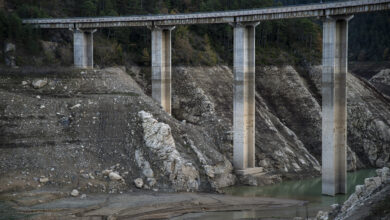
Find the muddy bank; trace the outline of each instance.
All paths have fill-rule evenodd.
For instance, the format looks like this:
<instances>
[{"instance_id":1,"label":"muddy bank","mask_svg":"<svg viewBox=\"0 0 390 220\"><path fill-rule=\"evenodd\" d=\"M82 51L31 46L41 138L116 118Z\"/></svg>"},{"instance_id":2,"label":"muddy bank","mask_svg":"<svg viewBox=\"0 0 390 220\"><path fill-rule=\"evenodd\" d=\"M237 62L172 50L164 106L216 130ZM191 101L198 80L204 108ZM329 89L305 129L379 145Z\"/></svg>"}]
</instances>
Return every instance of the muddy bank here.
<instances>
[{"instance_id":1,"label":"muddy bank","mask_svg":"<svg viewBox=\"0 0 390 220\"><path fill-rule=\"evenodd\" d=\"M229 211L238 210L252 210L259 211L263 210L280 209L303 205L304 201L270 198L263 198L259 197L250 199L242 197L214 194L184 193L160 193L147 191L143 191L121 194L91 194L75 197L71 197L68 192L58 191L37 190L28 192L12 194L3 194L0 199L4 205L0 207L6 207L13 210L12 214L23 218L34 219L122 219L161 219L170 218L188 213L195 212Z\"/></svg>"}]
</instances>

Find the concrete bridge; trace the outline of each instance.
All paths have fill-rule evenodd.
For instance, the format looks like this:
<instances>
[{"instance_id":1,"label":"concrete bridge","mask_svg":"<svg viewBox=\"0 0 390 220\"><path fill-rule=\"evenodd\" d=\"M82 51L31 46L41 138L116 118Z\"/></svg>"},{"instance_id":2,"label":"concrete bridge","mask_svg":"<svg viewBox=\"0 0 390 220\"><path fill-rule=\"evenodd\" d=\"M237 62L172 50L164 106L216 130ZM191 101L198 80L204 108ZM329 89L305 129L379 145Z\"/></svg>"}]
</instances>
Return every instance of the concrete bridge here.
<instances>
[{"instance_id":1,"label":"concrete bridge","mask_svg":"<svg viewBox=\"0 0 390 220\"><path fill-rule=\"evenodd\" d=\"M252 174L260 171L255 163L255 28L260 21L309 17L317 17L323 19L323 35L322 108L322 194L333 195L340 193L346 193L346 167L347 112L346 85L348 42L348 21L357 13L371 12L390 9L390 0L357 0L351 1L260 9L171 15L155 15L111 17L68 18L58 19L24 19L23 23L33 25L38 28L48 28L57 29L64 28L72 30L74 34L74 66L81 68L93 68L93 34L97 28L143 26L150 28L152 36L152 95L170 115L171 111L171 32L176 25L230 23L234 30L234 108L233 121L234 139L233 144L234 148L233 155L234 164L237 174Z\"/></svg>"}]
</instances>

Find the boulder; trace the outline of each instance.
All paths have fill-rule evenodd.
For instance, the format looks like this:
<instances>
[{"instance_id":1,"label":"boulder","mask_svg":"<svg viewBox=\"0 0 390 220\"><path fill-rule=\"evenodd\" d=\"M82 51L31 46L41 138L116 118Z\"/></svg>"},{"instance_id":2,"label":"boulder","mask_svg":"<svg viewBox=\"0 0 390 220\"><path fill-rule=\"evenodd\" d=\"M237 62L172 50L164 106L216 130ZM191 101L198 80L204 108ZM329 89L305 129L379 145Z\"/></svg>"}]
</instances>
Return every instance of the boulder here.
<instances>
[{"instance_id":1,"label":"boulder","mask_svg":"<svg viewBox=\"0 0 390 220\"><path fill-rule=\"evenodd\" d=\"M142 188L144 184L143 179L142 178L138 178L134 180L134 183L137 188Z\"/></svg>"},{"instance_id":2,"label":"boulder","mask_svg":"<svg viewBox=\"0 0 390 220\"><path fill-rule=\"evenodd\" d=\"M388 167L384 167L381 169L376 170L376 172L378 176L379 177L380 177L382 182L384 183L388 183L386 182L389 181L390 175L390 169Z\"/></svg>"},{"instance_id":3,"label":"boulder","mask_svg":"<svg viewBox=\"0 0 390 220\"><path fill-rule=\"evenodd\" d=\"M32 83L33 88L38 89L42 88L47 85L48 82L47 79L37 79L39 80L34 80Z\"/></svg>"},{"instance_id":4,"label":"boulder","mask_svg":"<svg viewBox=\"0 0 390 220\"><path fill-rule=\"evenodd\" d=\"M147 178L147 182L149 186L153 187L157 182L155 178Z\"/></svg>"},{"instance_id":5,"label":"boulder","mask_svg":"<svg viewBox=\"0 0 390 220\"><path fill-rule=\"evenodd\" d=\"M45 177L41 177L39 180L40 183L47 183L49 180L49 178Z\"/></svg>"},{"instance_id":6,"label":"boulder","mask_svg":"<svg viewBox=\"0 0 390 220\"><path fill-rule=\"evenodd\" d=\"M79 195L79 191L76 189L74 189L72 190L70 195L74 197L80 196Z\"/></svg>"},{"instance_id":7,"label":"boulder","mask_svg":"<svg viewBox=\"0 0 390 220\"><path fill-rule=\"evenodd\" d=\"M361 196L365 189L365 186L363 185L357 185L355 188L355 193L357 196Z\"/></svg>"},{"instance_id":8,"label":"boulder","mask_svg":"<svg viewBox=\"0 0 390 220\"><path fill-rule=\"evenodd\" d=\"M320 211L319 211L315 219L318 220L328 220L328 212Z\"/></svg>"},{"instance_id":9,"label":"boulder","mask_svg":"<svg viewBox=\"0 0 390 220\"><path fill-rule=\"evenodd\" d=\"M107 176L112 172L114 171L107 169L105 170L103 170L102 173L104 176Z\"/></svg>"},{"instance_id":10,"label":"boulder","mask_svg":"<svg viewBox=\"0 0 390 220\"><path fill-rule=\"evenodd\" d=\"M119 174L115 172L111 172L110 174L109 172L109 176L110 180L114 180L118 181L123 179Z\"/></svg>"}]
</instances>

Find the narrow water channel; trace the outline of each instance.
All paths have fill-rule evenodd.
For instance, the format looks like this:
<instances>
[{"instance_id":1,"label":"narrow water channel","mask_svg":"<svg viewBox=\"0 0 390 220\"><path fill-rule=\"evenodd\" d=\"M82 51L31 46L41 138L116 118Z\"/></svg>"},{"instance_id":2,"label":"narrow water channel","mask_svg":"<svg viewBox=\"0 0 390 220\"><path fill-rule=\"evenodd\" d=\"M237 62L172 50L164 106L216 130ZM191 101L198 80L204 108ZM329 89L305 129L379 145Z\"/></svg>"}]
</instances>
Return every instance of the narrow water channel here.
<instances>
[{"instance_id":1,"label":"narrow water channel","mask_svg":"<svg viewBox=\"0 0 390 220\"><path fill-rule=\"evenodd\" d=\"M294 207L282 209L274 209L262 211L242 211L190 213L173 219L178 220L184 219L189 220L207 219L214 220L221 219L226 220L249 219L258 219L262 218L269 219L291 219L294 217L303 217L304 219L308 217L314 217L319 210L329 210L331 205L336 203L341 204L354 192L356 185L363 184L365 178L375 176L375 169L366 169L348 173L347 187L348 191L346 195L338 195L334 197L321 195L321 177L302 180L292 181L286 181L278 184L258 187L244 186L236 186L223 189L225 193L230 195L250 197L266 197L302 200L307 201L305 206Z\"/></svg>"}]
</instances>

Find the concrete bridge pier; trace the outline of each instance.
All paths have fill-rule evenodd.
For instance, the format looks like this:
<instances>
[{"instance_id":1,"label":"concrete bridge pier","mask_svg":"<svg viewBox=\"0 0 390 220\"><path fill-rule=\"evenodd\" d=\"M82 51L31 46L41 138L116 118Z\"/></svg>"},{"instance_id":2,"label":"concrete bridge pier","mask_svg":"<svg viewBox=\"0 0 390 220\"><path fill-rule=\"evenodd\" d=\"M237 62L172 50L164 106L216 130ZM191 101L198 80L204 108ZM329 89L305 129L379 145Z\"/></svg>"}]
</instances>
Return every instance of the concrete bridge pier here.
<instances>
[{"instance_id":1,"label":"concrete bridge pier","mask_svg":"<svg viewBox=\"0 0 390 220\"><path fill-rule=\"evenodd\" d=\"M152 96L155 100L159 102L163 108L167 113L171 114L171 31L176 27L172 26L155 26L151 28L152 32L152 54L151 58L152 72Z\"/></svg>"},{"instance_id":2,"label":"concrete bridge pier","mask_svg":"<svg viewBox=\"0 0 390 220\"><path fill-rule=\"evenodd\" d=\"M244 23L237 23L233 24L234 30L234 62L233 66L234 76L234 84L233 129L234 133L233 140L233 162L237 174L256 173L255 162L255 28L260 22L246 22ZM261 173L261 168L257 170Z\"/></svg>"},{"instance_id":3,"label":"concrete bridge pier","mask_svg":"<svg viewBox=\"0 0 390 220\"><path fill-rule=\"evenodd\" d=\"M323 24L323 51L322 88L322 194L334 196L339 193L345 194L347 190L346 180L347 176L346 151L347 129L347 91L346 84L347 70L348 40L348 22L354 16L335 16L325 18Z\"/></svg>"},{"instance_id":4,"label":"concrete bridge pier","mask_svg":"<svg viewBox=\"0 0 390 220\"><path fill-rule=\"evenodd\" d=\"M73 31L74 39L74 66L78 68L93 68L93 33L96 32L96 29L87 29L83 30L79 29L75 29L71 31Z\"/></svg>"}]
</instances>

